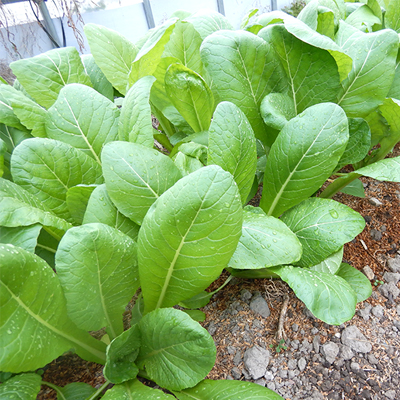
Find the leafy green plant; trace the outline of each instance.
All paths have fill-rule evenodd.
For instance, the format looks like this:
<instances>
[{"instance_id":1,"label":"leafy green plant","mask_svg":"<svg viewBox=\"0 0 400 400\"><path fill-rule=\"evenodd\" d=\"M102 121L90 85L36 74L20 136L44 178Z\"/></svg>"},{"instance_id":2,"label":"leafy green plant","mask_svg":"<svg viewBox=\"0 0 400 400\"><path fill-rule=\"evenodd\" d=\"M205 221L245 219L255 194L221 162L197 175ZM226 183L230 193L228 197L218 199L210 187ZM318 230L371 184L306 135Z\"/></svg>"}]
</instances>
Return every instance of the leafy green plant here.
<instances>
[{"instance_id":1,"label":"leafy green plant","mask_svg":"<svg viewBox=\"0 0 400 400\"><path fill-rule=\"evenodd\" d=\"M302 0L295 0L289 5L291 6L284 6L286 7L282 8L282 11L295 17L297 17L305 6L306 6L306 2Z\"/></svg>"},{"instance_id":2,"label":"leafy green plant","mask_svg":"<svg viewBox=\"0 0 400 400\"><path fill-rule=\"evenodd\" d=\"M268 346L272 349L275 349L276 352L279 353L282 351L287 350L288 346L285 345L285 340L283 339L282 338L276 346L275 346L272 344L271 344Z\"/></svg>"},{"instance_id":3,"label":"leafy green plant","mask_svg":"<svg viewBox=\"0 0 400 400\"><path fill-rule=\"evenodd\" d=\"M90 23L84 28L92 54L81 58L75 48L58 49L10 65L18 79L14 85L0 84L0 201L1 335L4 340L0 370L14 373L29 372L7 380L3 387L26 384L35 393L39 379L30 373L71 349L83 358L105 364L104 376L116 386L106 392L105 399L135 396L187 399L195 395L202 399L237 398L237 392L252 398L280 398L268 389L241 382L203 381L215 362L215 347L209 334L195 321L205 317L196 309L207 304L213 294L204 291L226 267L234 276L279 278L286 281L316 317L335 325L353 318L356 304L371 295L371 285L361 272L342 262L344 245L362 231L365 220L356 212L330 198L363 175L382 180L400 181L400 160L385 157L400 139L399 42L398 0L391 0L384 15L371 3L359 6L338 2L329 6L312 0L296 19L281 12L247 16L240 31L234 31L228 20L217 13L178 14L134 44L116 32ZM121 313L140 287L141 293L133 309L130 329L124 330ZM149 378L174 395L145 387L136 376ZM260 207L245 206L264 182ZM87 333L103 328L107 331L100 342ZM354 171L345 173L340 170L350 163ZM160 122L158 130L153 129L152 116ZM95 399L99 391L85 395ZM177 304L187 310L173 309Z\"/></svg>"}]
</instances>

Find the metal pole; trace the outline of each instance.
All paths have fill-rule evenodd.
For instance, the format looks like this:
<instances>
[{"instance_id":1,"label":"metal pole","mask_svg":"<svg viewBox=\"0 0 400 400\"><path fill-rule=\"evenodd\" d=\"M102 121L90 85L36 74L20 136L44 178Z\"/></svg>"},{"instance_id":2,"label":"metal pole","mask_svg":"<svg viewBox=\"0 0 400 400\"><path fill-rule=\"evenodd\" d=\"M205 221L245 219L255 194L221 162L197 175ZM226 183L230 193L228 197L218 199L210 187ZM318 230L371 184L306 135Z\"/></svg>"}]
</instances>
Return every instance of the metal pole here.
<instances>
[{"instance_id":1,"label":"metal pole","mask_svg":"<svg viewBox=\"0 0 400 400\"><path fill-rule=\"evenodd\" d=\"M151 7L150 2L149 0L143 0L143 6L147 22L149 29L151 29L155 27L155 24Z\"/></svg>"},{"instance_id":2,"label":"metal pole","mask_svg":"<svg viewBox=\"0 0 400 400\"><path fill-rule=\"evenodd\" d=\"M58 44L57 45L56 44L52 42L53 47L57 48L57 46L62 48L61 43L51 17L50 16L47 6L44 1L45 0L34 0L34 1L38 6L42 15L44 22L45 27L54 41Z\"/></svg>"},{"instance_id":3,"label":"metal pole","mask_svg":"<svg viewBox=\"0 0 400 400\"><path fill-rule=\"evenodd\" d=\"M277 0L271 0L271 11L273 11L277 10Z\"/></svg>"},{"instance_id":4,"label":"metal pole","mask_svg":"<svg viewBox=\"0 0 400 400\"><path fill-rule=\"evenodd\" d=\"M225 16L225 13L224 4L223 0L217 0L217 4L218 10L219 13Z\"/></svg>"}]
</instances>

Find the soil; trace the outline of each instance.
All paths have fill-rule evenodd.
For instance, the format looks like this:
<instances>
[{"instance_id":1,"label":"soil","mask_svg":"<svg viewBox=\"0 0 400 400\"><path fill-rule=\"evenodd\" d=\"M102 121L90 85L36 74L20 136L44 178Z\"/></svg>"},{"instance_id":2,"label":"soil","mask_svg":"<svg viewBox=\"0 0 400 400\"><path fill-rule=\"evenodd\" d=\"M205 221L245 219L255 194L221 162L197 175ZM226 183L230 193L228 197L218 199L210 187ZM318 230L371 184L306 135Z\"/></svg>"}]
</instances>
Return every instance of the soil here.
<instances>
[{"instance_id":1,"label":"soil","mask_svg":"<svg viewBox=\"0 0 400 400\"><path fill-rule=\"evenodd\" d=\"M277 391L286 400L307 399L311 400L326 399L400 399L399 381L400 356L400 297L385 297L379 289L384 282L384 273L389 271L388 260L400 255L400 184L376 181L362 177L366 198L358 198L340 193L333 198L359 212L366 220L366 229L351 242L345 245L343 260L361 271L368 265L372 271L371 282L374 294L367 300L357 305L357 312L353 319L340 326L330 326L313 317L285 283L266 279L250 280L235 278L222 290L216 294L203 310L207 314L203 325L213 337L217 347L217 362L207 378L214 379L235 379L255 381L245 367L244 352L255 346L268 350L270 355L266 374L255 382ZM84 361L72 354L66 354L44 368L43 380L61 386L71 382L86 382L97 388L103 385L102 366ZM368 353L355 352L346 359L341 341L344 330L350 326L356 326L365 336L364 340L373 346ZM265 319L249 308L250 299L260 295L265 299L271 314ZM289 301L284 322L284 343L279 341L276 336L279 318L284 300L288 295ZM329 362L323 346L329 343L337 344L341 350L333 362ZM56 392L44 385L37 399L56 399ZM210 286L210 291L221 285L229 274L225 273ZM393 155L400 155L400 146L397 146ZM376 206L375 198L382 204Z\"/></svg>"}]
</instances>

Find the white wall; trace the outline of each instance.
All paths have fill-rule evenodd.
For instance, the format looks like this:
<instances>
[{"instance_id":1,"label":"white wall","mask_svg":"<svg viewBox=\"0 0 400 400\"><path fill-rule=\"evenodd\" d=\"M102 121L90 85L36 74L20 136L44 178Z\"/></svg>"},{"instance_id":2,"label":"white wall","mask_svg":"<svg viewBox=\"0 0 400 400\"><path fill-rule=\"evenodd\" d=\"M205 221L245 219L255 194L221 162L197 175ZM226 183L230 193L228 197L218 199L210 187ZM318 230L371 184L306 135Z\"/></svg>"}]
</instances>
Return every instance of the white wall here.
<instances>
[{"instance_id":1,"label":"white wall","mask_svg":"<svg viewBox=\"0 0 400 400\"><path fill-rule=\"evenodd\" d=\"M116 30L134 43L147 32L148 28L142 2L118 8L83 13L82 17L85 23L95 23ZM6 38L7 50L4 46L1 34L5 39L8 35L4 28L0 28L0 59L5 59L7 63L20 58L30 57L54 48L43 30L42 30L36 22L9 27L11 39L20 53L14 51L11 43ZM159 25L174 12L180 9L193 12L203 9L218 11L217 0L150 0L155 24ZM235 28L239 28L244 15L252 8L258 8L262 13L270 10L271 0L224 0L225 14ZM72 30L67 24L65 17L63 22L67 46L75 46L79 49L78 45ZM54 24L61 41L62 33L59 19L54 19ZM277 0L278 9L290 4L292 0ZM85 40L84 54L90 52L89 46ZM82 27L79 23L78 30L82 32Z\"/></svg>"}]
</instances>

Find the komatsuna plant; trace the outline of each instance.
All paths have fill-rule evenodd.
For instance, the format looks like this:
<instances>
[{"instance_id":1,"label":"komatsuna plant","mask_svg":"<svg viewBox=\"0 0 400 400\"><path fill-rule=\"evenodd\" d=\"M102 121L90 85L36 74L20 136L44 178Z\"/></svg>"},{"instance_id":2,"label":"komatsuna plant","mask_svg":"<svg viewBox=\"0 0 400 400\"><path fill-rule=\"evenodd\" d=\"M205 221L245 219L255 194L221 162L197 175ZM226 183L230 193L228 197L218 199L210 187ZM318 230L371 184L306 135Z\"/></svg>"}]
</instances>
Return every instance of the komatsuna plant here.
<instances>
[{"instance_id":1,"label":"komatsuna plant","mask_svg":"<svg viewBox=\"0 0 400 400\"><path fill-rule=\"evenodd\" d=\"M284 279L315 316L333 325L353 318L356 303L369 297L372 285L359 271L342 262L343 246L364 229L364 219L356 212L330 198L340 190L361 193L360 175L390 181L400 181L400 160L386 157L400 140L399 47L398 0L383 4L370 2L366 5L312 0L296 19L279 11L245 18L242 30L235 31L227 19L216 13L178 13L135 43L106 28L91 24L84 27L92 55L80 57L74 48L57 49L10 65L18 79L13 86L0 83L0 199L1 335L6 339L0 359L0 370L13 373L34 371L71 348L83 358L105 364L104 376L115 385L103 398L121 398L124 394L204 399L254 398L280 398L271 391L242 382L202 381L215 362L215 347L209 334L194 320L203 318L197 308L206 305L213 294L204 291L226 267L233 275L247 277L271 277ZM1 390L23 385L36 392L40 377L30 373L10 378ZM122 322L122 312L140 287L141 293L134 306L129 330ZM170 391L170 395L143 386L136 376L150 379ZM263 181L263 190L260 207L246 206ZM86 333L106 328L101 342ZM83 396L97 398L101 391ZM157 129L153 126L152 117L157 117ZM77 388L56 388L65 392Z\"/></svg>"}]
</instances>

